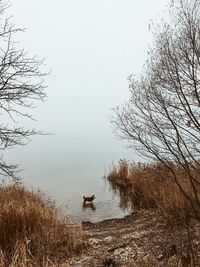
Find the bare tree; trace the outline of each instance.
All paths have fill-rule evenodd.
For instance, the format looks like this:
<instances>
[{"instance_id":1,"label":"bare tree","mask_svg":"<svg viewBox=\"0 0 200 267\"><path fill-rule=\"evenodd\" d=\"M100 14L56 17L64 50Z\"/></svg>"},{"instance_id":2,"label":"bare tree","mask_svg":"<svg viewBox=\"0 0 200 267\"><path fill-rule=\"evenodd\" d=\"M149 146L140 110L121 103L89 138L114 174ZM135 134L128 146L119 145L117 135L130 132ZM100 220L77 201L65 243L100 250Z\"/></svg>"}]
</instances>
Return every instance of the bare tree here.
<instances>
[{"instance_id":1,"label":"bare tree","mask_svg":"<svg viewBox=\"0 0 200 267\"><path fill-rule=\"evenodd\" d=\"M44 100L46 95L44 91L43 78L46 74L41 72L40 68L43 62L34 57L29 57L27 53L23 49L19 49L17 44L13 39L16 33L24 30L17 27L11 22L11 18L5 18L4 15L8 5L2 0L0 0L0 113L2 117L2 121L0 124L0 150L4 150L17 145L25 145L29 140L30 136L40 133L32 129L24 129L24 127L18 125L20 118L25 117L33 119L31 114L27 113L28 108L33 107L34 100ZM17 165L10 165L5 162L1 156L0 163L0 175L8 175L14 179L18 179L15 172L17 169ZM6 117L6 123L2 123L5 119L3 115Z\"/></svg>"},{"instance_id":2,"label":"bare tree","mask_svg":"<svg viewBox=\"0 0 200 267\"><path fill-rule=\"evenodd\" d=\"M122 138L128 140L129 146L135 149L144 156L160 162L169 168L171 175L169 178L174 180L183 194L188 200L191 206L193 216L200 220L200 110L200 0L178 0L172 2L169 15L170 21L157 28L154 34L154 42L149 52L149 58L145 66L143 74L139 78L129 77L131 95L129 101L123 105L114 109L115 113L112 122L118 135ZM184 178L187 182L187 186L182 182Z\"/></svg>"}]
</instances>

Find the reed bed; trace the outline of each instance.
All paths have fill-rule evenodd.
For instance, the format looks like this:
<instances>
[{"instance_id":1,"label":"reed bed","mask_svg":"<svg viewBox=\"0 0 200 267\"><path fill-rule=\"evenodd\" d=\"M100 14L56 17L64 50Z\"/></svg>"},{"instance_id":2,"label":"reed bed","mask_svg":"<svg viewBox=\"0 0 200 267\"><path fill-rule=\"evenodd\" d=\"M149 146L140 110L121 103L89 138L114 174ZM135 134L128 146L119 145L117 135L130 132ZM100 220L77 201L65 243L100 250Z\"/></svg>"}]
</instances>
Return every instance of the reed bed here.
<instances>
[{"instance_id":1,"label":"reed bed","mask_svg":"<svg viewBox=\"0 0 200 267\"><path fill-rule=\"evenodd\" d=\"M73 224L68 217L61 216L53 203L45 199L41 193L29 191L21 185L13 185L1 185L0 188L0 266L5 267L10 266L15 267L35 266L39 267L46 266L68 266L67 259L72 255L81 252L82 233L80 227Z\"/></svg>"},{"instance_id":2,"label":"reed bed","mask_svg":"<svg viewBox=\"0 0 200 267\"><path fill-rule=\"evenodd\" d=\"M158 211L159 211L168 216L184 218L192 215L191 206L190 202L184 195L173 178L168 168L162 164L156 163L152 164L130 163L125 160L120 160L119 164L111 167L107 178L113 190L119 192L121 201L120 204L121 208L126 208L130 205L132 209L143 208L153 208ZM182 170L176 167L173 171L176 172L176 178L191 199L194 199L194 194L187 178ZM198 187L195 188L199 197L200 197L200 192ZM195 179L198 179L199 174L198 172Z\"/></svg>"}]
</instances>

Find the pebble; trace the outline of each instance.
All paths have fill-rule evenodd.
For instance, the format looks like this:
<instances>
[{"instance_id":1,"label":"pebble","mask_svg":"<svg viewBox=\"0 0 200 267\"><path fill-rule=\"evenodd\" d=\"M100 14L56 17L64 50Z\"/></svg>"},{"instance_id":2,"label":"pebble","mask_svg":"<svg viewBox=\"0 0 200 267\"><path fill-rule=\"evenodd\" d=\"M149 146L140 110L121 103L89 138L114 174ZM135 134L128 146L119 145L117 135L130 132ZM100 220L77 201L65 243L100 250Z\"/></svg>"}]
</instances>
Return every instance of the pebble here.
<instances>
[{"instance_id":1,"label":"pebble","mask_svg":"<svg viewBox=\"0 0 200 267\"><path fill-rule=\"evenodd\" d=\"M129 247L124 248L120 248L115 250L114 253L114 255L119 257L124 260L127 261L130 259L128 258L134 258L136 254L136 251L132 249L132 248L128 246Z\"/></svg>"},{"instance_id":2,"label":"pebble","mask_svg":"<svg viewBox=\"0 0 200 267\"><path fill-rule=\"evenodd\" d=\"M98 245L100 240L96 238L89 238L88 242L89 244L89 245L93 246L93 247Z\"/></svg>"},{"instance_id":3,"label":"pebble","mask_svg":"<svg viewBox=\"0 0 200 267\"><path fill-rule=\"evenodd\" d=\"M104 239L104 240L106 243L110 243L112 241L113 237L111 236L109 236Z\"/></svg>"}]
</instances>

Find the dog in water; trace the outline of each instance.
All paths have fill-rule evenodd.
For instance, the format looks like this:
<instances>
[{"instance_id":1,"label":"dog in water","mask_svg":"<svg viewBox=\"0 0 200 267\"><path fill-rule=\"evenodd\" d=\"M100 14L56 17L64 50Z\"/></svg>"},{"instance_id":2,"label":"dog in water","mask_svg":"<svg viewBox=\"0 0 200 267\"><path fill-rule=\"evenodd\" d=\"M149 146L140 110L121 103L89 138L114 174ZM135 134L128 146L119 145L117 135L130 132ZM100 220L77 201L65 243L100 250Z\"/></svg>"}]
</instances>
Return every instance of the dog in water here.
<instances>
[{"instance_id":1,"label":"dog in water","mask_svg":"<svg viewBox=\"0 0 200 267\"><path fill-rule=\"evenodd\" d=\"M96 197L95 195L90 196L86 196L84 193L82 196L83 203L84 205L87 201L88 202L92 203L93 201Z\"/></svg>"},{"instance_id":2,"label":"dog in water","mask_svg":"<svg viewBox=\"0 0 200 267\"><path fill-rule=\"evenodd\" d=\"M82 206L83 210L90 209L94 211L96 210L96 208L94 204L92 203L94 202L84 202L86 203L83 202Z\"/></svg>"}]
</instances>

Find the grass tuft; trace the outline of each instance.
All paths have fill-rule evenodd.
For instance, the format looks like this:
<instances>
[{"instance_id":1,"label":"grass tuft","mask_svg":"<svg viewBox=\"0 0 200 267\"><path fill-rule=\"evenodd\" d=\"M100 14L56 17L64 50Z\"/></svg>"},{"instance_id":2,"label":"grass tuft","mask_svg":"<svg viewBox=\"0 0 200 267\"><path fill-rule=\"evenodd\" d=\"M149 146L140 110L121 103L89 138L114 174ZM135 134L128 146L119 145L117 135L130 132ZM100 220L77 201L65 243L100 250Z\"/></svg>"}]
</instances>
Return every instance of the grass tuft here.
<instances>
[{"instance_id":1,"label":"grass tuft","mask_svg":"<svg viewBox=\"0 0 200 267\"><path fill-rule=\"evenodd\" d=\"M41 193L37 192L37 193L29 191L21 185L1 185L0 188L0 266L17 266L60 266L63 264L62 266L68 266L67 259L72 255L81 252L81 245L82 233L80 227L72 223L68 217L61 216L53 203L44 199Z\"/></svg>"}]
</instances>

